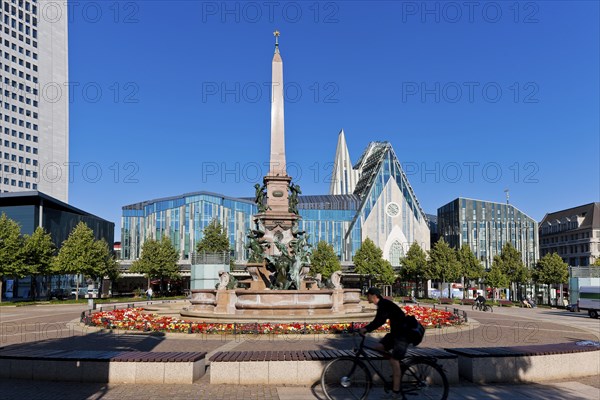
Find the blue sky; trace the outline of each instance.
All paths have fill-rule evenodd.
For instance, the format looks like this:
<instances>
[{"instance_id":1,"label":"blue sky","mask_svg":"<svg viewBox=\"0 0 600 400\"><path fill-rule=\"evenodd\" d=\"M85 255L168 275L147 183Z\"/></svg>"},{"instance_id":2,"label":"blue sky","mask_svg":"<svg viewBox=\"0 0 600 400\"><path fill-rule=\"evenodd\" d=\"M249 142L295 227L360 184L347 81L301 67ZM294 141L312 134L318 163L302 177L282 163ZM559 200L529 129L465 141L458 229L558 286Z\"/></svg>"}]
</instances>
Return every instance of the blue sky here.
<instances>
[{"instance_id":1,"label":"blue sky","mask_svg":"<svg viewBox=\"0 0 600 400\"><path fill-rule=\"evenodd\" d=\"M274 47L273 31L279 28L286 92L286 144L288 169L306 194L327 194L338 132L344 128L352 160L356 161L370 140L391 141L424 210L435 215L437 208L459 196L503 202L508 188L511 203L538 221L547 213L600 200L599 7L597 2L398 2L394 1L278 2L124 1L120 2L81 2L71 5L69 29L70 120L70 161L76 163L70 187L70 204L115 222L119 239L121 207L136 202L203 190L234 196L253 196L253 186L266 171L269 154L271 61Z\"/></svg>"}]
</instances>

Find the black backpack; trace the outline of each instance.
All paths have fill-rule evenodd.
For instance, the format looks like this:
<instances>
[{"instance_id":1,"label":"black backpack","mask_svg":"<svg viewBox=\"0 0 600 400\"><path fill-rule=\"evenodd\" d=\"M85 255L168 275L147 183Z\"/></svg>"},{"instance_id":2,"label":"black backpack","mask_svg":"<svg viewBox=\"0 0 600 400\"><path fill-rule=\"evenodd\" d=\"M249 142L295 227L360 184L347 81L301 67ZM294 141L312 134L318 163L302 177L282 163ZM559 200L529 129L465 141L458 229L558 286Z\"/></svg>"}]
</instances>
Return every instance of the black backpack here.
<instances>
[{"instance_id":1,"label":"black backpack","mask_svg":"<svg viewBox=\"0 0 600 400\"><path fill-rule=\"evenodd\" d=\"M415 346L419 345L422 341L425 333L425 329L421 323L412 315L409 315L404 318L403 330L408 339L409 343Z\"/></svg>"}]
</instances>

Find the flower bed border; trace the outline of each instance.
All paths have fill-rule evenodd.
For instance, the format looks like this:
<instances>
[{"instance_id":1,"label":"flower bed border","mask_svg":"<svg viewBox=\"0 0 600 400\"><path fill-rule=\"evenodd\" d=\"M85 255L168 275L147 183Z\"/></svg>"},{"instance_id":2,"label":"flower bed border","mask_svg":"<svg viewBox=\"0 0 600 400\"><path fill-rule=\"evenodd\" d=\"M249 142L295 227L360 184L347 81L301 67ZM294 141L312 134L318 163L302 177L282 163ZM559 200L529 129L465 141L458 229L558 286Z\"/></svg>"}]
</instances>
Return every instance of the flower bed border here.
<instances>
[{"instance_id":1,"label":"flower bed border","mask_svg":"<svg viewBox=\"0 0 600 400\"><path fill-rule=\"evenodd\" d=\"M144 308L128 308L98 312L88 315L82 315L82 322L87 325L109 329L121 329L129 331L179 333L198 334L274 334L279 335L294 334L342 334L366 326L367 322L333 323L329 324L304 322L286 323L217 323L195 322L164 316L143 313ZM427 307L407 305L402 307L407 315L414 315L422 324L426 328L440 328L444 326L453 326L462 324L464 321L462 317L450 312ZM386 322L377 332L389 332L389 326Z\"/></svg>"}]
</instances>

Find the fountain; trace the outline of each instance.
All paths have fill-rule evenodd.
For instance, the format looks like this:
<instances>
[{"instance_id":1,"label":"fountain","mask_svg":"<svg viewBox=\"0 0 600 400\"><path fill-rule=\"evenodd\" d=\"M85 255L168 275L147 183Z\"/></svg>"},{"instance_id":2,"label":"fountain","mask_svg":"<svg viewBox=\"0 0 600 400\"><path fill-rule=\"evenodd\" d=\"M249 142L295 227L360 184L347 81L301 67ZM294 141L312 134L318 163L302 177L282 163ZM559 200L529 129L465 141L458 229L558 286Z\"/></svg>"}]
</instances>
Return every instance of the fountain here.
<instances>
[{"instance_id":1,"label":"fountain","mask_svg":"<svg viewBox=\"0 0 600 400\"><path fill-rule=\"evenodd\" d=\"M221 322L256 321L267 321L276 322L307 320L327 322L359 321L372 318L373 312L362 312L359 289L343 289L340 283L341 272L337 271L332 276L328 288L321 284L319 279L308 279L311 252L307 234L299 229L298 197L301 193L300 187L292 182L286 171L284 127L283 67L278 45L279 32L275 31L276 40L272 68L271 141L269 172L264 178L262 185L255 184L255 201L259 211L253 218L255 227L248 233L250 257L246 268L251 277L249 287L228 289L230 278L227 273L221 273L221 281L215 289L191 290L191 304L179 313L183 316Z\"/></svg>"}]
</instances>

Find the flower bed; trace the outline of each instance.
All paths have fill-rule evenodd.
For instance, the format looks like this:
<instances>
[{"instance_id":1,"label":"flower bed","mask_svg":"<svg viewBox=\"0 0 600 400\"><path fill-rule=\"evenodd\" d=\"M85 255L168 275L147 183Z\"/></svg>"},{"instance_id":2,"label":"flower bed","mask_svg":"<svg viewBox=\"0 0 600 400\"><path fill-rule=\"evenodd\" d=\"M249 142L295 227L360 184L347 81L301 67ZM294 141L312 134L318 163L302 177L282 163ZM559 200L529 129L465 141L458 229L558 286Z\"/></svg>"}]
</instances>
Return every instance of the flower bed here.
<instances>
[{"instance_id":1,"label":"flower bed","mask_svg":"<svg viewBox=\"0 0 600 400\"><path fill-rule=\"evenodd\" d=\"M219 323L194 322L180 319L174 317L143 313L143 308L128 308L116 310L93 313L86 323L92 326L104 327L110 329L119 329L135 331L152 331L210 334L325 334L345 333L364 326L368 323L334 323L330 324L310 323ZM404 312L408 315L414 315L424 327L429 328L462 324L462 320L456 315L449 312L420 306L402 306ZM383 332L389 331L389 326L387 323L377 330Z\"/></svg>"}]
</instances>

